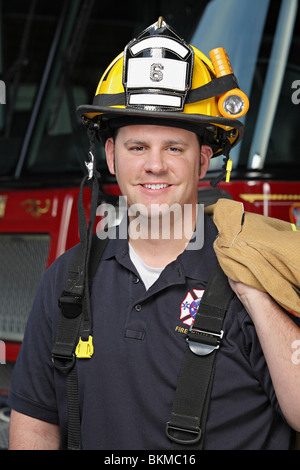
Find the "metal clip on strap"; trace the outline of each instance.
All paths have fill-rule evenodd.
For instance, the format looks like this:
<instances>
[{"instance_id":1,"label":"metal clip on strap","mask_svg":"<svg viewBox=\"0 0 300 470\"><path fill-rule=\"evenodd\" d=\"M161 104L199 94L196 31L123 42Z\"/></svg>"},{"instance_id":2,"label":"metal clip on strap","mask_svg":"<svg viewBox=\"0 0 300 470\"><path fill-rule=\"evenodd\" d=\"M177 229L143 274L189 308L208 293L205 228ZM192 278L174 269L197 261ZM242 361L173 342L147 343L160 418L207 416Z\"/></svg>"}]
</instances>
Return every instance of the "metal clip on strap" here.
<instances>
[{"instance_id":1,"label":"metal clip on strap","mask_svg":"<svg viewBox=\"0 0 300 470\"><path fill-rule=\"evenodd\" d=\"M195 354L200 356L204 356L209 354L215 350L219 349L220 343L224 333L222 329L219 334L218 333L197 329L191 326L190 331L186 340L188 343L190 350Z\"/></svg>"}]
</instances>

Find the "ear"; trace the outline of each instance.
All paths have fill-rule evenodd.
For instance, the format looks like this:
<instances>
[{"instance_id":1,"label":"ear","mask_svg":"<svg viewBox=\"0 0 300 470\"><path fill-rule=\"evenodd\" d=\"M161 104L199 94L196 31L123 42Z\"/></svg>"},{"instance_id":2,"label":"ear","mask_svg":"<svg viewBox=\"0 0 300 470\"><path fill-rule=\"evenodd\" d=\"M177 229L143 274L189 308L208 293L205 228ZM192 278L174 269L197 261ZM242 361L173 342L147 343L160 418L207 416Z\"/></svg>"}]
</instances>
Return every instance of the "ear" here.
<instances>
[{"instance_id":1,"label":"ear","mask_svg":"<svg viewBox=\"0 0 300 470\"><path fill-rule=\"evenodd\" d=\"M210 146L206 145L202 145L201 148L201 164L199 180L204 178L209 167L211 156L212 158L213 153L212 149Z\"/></svg>"},{"instance_id":2,"label":"ear","mask_svg":"<svg viewBox=\"0 0 300 470\"><path fill-rule=\"evenodd\" d=\"M114 141L112 137L111 137L107 139L105 145L106 159L107 165L109 170L112 175L115 175L115 161L114 154L115 154L114 150L115 146Z\"/></svg>"}]
</instances>

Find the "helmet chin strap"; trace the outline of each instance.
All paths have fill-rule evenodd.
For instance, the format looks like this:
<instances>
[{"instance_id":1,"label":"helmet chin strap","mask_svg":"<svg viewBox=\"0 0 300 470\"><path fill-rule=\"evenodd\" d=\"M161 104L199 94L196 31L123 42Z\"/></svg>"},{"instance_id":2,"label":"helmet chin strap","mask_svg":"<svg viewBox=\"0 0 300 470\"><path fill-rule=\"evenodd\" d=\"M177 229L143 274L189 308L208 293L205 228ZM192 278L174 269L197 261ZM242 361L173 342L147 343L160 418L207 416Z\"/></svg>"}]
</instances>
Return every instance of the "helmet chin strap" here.
<instances>
[{"instance_id":1,"label":"helmet chin strap","mask_svg":"<svg viewBox=\"0 0 300 470\"><path fill-rule=\"evenodd\" d=\"M230 174L232 167L232 162L230 159L229 155L231 147L230 141L229 141L227 137L226 136L222 143L222 152L224 155L223 164L221 173L210 181L210 185L215 188L226 176L226 182L229 182L230 178Z\"/></svg>"}]
</instances>

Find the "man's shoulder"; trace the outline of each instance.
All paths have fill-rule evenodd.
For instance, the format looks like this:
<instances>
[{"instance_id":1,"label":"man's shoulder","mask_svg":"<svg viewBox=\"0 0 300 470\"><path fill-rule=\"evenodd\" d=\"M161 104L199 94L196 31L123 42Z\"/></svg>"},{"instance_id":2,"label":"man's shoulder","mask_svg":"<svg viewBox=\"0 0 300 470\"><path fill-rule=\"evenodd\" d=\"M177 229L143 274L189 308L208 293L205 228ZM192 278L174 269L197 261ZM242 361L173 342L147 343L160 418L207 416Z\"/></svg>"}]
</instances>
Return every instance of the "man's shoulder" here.
<instances>
[{"instance_id":1,"label":"man's shoulder","mask_svg":"<svg viewBox=\"0 0 300 470\"><path fill-rule=\"evenodd\" d=\"M204 213L204 227L207 232L207 235L212 237L213 239L218 233L218 231L216 226L211 216Z\"/></svg>"},{"instance_id":2,"label":"man's shoulder","mask_svg":"<svg viewBox=\"0 0 300 470\"><path fill-rule=\"evenodd\" d=\"M62 282L62 280L66 280L70 268L75 256L78 254L80 257L80 242L66 251L53 261L44 274L44 279L47 281L53 280L57 282ZM90 255L91 257L95 256L97 250L101 250L102 255L103 247L105 248L112 240L108 239L103 240L98 238L95 233L95 241L98 243L93 243L94 250L91 251ZM78 258L78 264L80 263L80 259ZM102 245L103 241L103 246Z\"/></svg>"},{"instance_id":3,"label":"man's shoulder","mask_svg":"<svg viewBox=\"0 0 300 470\"><path fill-rule=\"evenodd\" d=\"M58 267L58 266L67 265L69 266L72 260L79 248L80 244L76 244L76 245L67 250L55 259L48 269L54 269Z\"/></svg>"},{"instance_id":4,"label":"man's shoulder","mask_svg":"<svg viewBox=\"0 0 300 470\"><path fill-rule=\"evenodd\" d=\"M51 265L46 270L43 277L43 281L46 282L52 281L56 282L67 279L67 275L74 257L79 248L79 243L66 251L53 261Z\"/></svg>"}]
</instances>

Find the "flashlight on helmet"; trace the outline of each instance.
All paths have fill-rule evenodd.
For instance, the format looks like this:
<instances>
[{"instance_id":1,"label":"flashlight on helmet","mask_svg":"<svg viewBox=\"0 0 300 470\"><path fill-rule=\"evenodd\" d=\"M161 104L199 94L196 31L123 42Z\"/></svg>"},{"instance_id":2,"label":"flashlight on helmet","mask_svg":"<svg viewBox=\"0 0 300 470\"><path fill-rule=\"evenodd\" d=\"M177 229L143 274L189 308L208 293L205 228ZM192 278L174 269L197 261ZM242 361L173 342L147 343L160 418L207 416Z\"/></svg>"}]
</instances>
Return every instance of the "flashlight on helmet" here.
<instances>
[{"instance_id":1,"label":"flashlight on helmet","mask_svg":"<svg viewBox=\"0 0 300 470\"><path fill-rule=\"evenodd\" d=\"M244 116L247 112L249 108L249 101L245 93L238 88L230 90L219 97L218 104L218 109L222 116L235 119ZM215 72L217 78L228 74L232 74L233 72L230 61L226 52L224 48L216 48L209 52Z\"/></svg>"}]
</instances>

